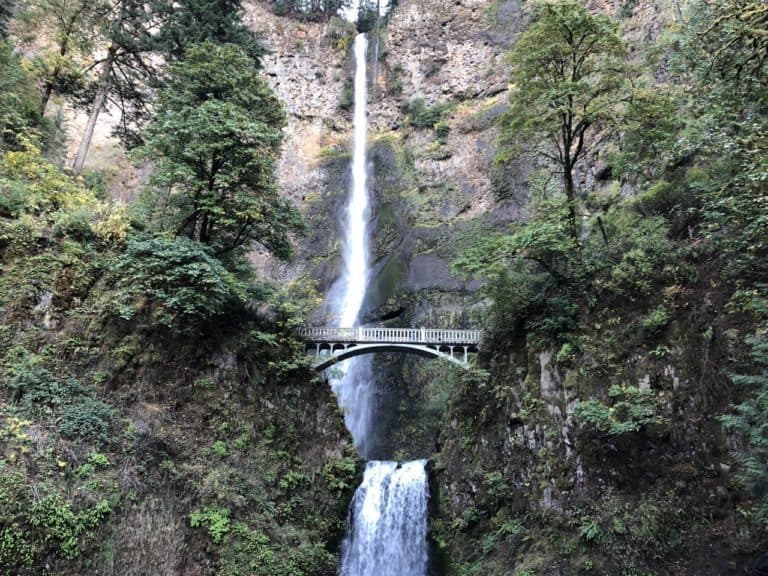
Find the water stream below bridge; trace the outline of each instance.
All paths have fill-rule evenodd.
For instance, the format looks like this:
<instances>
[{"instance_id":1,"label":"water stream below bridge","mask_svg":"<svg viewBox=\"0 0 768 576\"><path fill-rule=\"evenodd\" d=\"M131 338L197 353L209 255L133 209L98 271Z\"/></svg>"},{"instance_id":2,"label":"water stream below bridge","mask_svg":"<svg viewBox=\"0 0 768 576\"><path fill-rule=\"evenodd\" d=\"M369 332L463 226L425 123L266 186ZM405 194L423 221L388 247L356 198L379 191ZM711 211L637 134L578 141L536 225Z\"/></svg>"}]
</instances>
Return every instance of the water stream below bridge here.
<instances>
[{"instance_id":1,"label":"water stream below bridge","mask_svg":"<svg viewBox=\"0 0 768 576\"><path fill-rule=\"evenodd\" d=\"M362 483L356 492L350 509L346 537L342 547L340 572L342 576L426 576L428 563L428 502L429 494L425 459L410 462L368 461ZM370 194L368 183L367 132L368 128L367 115L368 87L367 76L368 38L360 33L355 40L354 148L352 162L352 178L345 215L343 251L344 271L332 294L338 294L332 305L340 327L354 327L359 325L359 318L370 276L369 247ZM367 459L372 451L376 434L374 417L376 388L372 365L367 355L345 361L341 366L341 374L331 382L345 416L345 421L360 455Z\"/></svg>"}]
</instances>

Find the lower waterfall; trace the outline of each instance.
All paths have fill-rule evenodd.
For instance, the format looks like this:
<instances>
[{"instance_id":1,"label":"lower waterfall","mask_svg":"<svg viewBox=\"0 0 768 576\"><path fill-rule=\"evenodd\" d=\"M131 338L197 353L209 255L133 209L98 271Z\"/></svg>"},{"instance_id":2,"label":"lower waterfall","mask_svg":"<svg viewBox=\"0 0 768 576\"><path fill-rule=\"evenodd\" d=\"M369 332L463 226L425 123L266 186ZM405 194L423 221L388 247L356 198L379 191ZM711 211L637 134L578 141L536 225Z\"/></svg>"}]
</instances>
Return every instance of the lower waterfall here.
<instances>
[{"instance_id":1,"label":"lower waterfall","mask_svg":"<svg viewBox=\"0 0 768 576\"><path fill-rule=\"evenodd\" d=\"M402 464L386 461L371 461L367 465L362 483L355 493L350 512L347 537L343 545L341 571L341 576L422 576L426 574L428 562L427 531L428 486L425 459Z\"/></svg>"}]
</instances>

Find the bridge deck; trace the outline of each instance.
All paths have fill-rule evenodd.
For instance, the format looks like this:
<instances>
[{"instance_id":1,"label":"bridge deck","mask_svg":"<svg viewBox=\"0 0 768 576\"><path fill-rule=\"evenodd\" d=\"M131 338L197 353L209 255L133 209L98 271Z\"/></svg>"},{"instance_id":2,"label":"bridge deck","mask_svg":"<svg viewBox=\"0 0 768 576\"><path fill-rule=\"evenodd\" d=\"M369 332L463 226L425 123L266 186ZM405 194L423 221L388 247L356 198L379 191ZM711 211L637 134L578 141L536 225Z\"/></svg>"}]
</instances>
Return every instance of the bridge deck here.
<instances>
[{"instance_id":1,"label":"bridge deck","mask_svg":"<svg viewBox=\"0 0 768 576\"><path fill-rule=\"evenodd\" d=\"M299 331L300 336L307 342L370 343L403 343L441 345L462 345L475 346L479 345L482 334L482 330L463 330L416 328L385 328L373 327L339 328L313 327L315 328L305 328Z\"/></svg>"}]
</instances>

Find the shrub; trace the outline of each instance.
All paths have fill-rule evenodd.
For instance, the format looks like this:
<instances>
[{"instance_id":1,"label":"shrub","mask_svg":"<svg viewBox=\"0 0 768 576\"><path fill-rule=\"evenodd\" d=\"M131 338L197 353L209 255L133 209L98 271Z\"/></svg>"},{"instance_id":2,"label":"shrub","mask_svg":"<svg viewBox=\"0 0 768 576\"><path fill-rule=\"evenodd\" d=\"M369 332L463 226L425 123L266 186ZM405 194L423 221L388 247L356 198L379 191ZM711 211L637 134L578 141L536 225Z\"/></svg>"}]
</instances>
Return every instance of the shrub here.
<instances>
[{"instance_id":1,"label":"shrub","mask_svg":"<svg viewBox=\"0 0 768 576\"><path fill-rule=\"evenodd\" d=\"M8 42L0 39L0 148L13 147L18 147L31 138L39 135L40 130L45 128L45 120L41 115L39 109L39 96L35 88L35 83L31 75L24 67L20 57L16 53Z\"/></svg>"},{"instance_id":2,"label":"shrub","mask_svg":"<svg viewBox=\"0 0 768 576\"><path fill-rule=\"evenodd\" d=\"M0 569L8 569L7 574L11 574L11 569L17 569L21 566L26 567L31 567L34 561L35 555L34 547L30 545L28 535L16 526L5 526L0 531Z\"/></svg>"},{"instance_id":3,"label":"shrub","mask_svg":"<svg viewBox=\"0 0 768 576\"><path fill-rule=\"evenodd\" d=\"M442 120L433 125L434 126L438 139L443 142L447 140L451 130L450 124L447 122Z\"/></svg>"},{"instance_id":4,"label":"shrub","mask_svg":"<svg viewBox=\"0 0 768 576\"><path fill-rule=\"evenodd\" d=\"M64 403L68 395L66 387L48 370L43 366L40 357L28 353L11 366L7 385L11 392L11 398L18 403L28 412L39 414L52 414L54 410Z\"/></svg>"},{"instance_id":5,"label":"shrub","mask_svg":"<svg viewBox=\"0 0 768 576\"><path fill-rule=\"evenodd\" d=\"M358 477L358 468L357 461L351 457L343 456L325 464L322 470L322 475L330 490L335 491L345 491L356 485Z\"/></svg>"},{"instance_id":6,"label":"shrub","mask_svg":"<svg viewBox=\"0 0 768 576\"><path fill-rule=\"evenodd\" d=\"M617 436L640 431L645 425L662 422L661 417L657 415L657 409L658 401L655 394L650 390L627 385L614 385L608 390L611 401L610 406L598 400L592 399L580 403L575 410L575 415L582 425L592 427L598 434L608 436Z\"/></svg>"},{"instance_id":7,"label":"shrub","mask_svg":"<svg viewBox=\"0 0 768 576\"><path fill-rule=\"evenodd\" d=\"M42 156L40 150L31 144L27 144L23 150L7 152L0 160L0 170L8 180L15 182L15 186L23 186L25 191L24 210L31 213L38 213L48 211L53 211L60 208L73 208L94 205L97 201L93 192L86 189L56 166ZM20 207L16 206L14 210L19 211Z\"/></svg>"},{"instance_id":8,"label":"shrub","mask_svg":"<svg viewBox=\"0 0 768 576\"><path fill-rule=\"evenodd\" d=\"M427 106L423 99L413 99L408 106L408 115L410 125L417 129L436 128L450 108L450 103L439 103L432 106Z\"/></svg>"},{"instance_id":9,"label":"shrub","mask_svg":"<svg viewBox=\"0 0 768 576\"><path fill-rule=\"evenodd\" d=\"M65 558L74 559L80 555L82 539L105 518L111 513L111 507L107 501L101 501L91 508L76 512L72 508L69 502L65 501L59 493L51 492L33 503L30 512L29 520L31 525L41 532L41 539L47 543L55 543Z\"/></svg>"},{"instance_id":10,"label":"shrub","mask_svg":"<svg viewBox=\"0 0 768 576\"><path fill-rule=\"evenodd\" d=\"M351 110L354 103L354 85L352 81L348 80L344 85L342 89L339 102L339 107L345 110Z\"/></svg>"},{"instance_id":11,"label":"shrub","mask_svg":"<svg viewBox=\"0 0 768 576\"><path fill-rule=\"evenodd\" d=\"M193 528L202 527L206 527L211 538L215 544L220 544L222 540L230 531L230 511L226 508L215 506L210 506L201 510L195 511L190 514L190 526Z\"/></svg>"},{"instance_id":12,"label":"shrub","mask_svg":"<svg viewBox=\"0 0 768 576\"><path fill-rule=\"evenodd\" d=\"M355 25L338 16L332 16L329 22L327 36L332 43L335 49L346 54L354 43L354 39L357 32Z\"/></svg>"},{"instance_id":13,"label":"shrub","mask_svg":"<svg viewBox=\"0 0 768 576\"><path fill-rule=\"evenodd\" d=\"M114 413L113 408L99 400L87 397L65 407L59 421L59 430L62 435L68 438L82 438L94 440L105 443L109 441L109 433Z\"/></svg>"},{"instance_id":14,"label":"shrub","mask_svg":"<svg viewBox=\"0 0 768 576\"><path fill-rule=\"evenodd\" d=\"M649 336L657 336L665 328L670 321L670 317L665 307L663 306L659 306L650 312L642 321L643 328Z\"/></svg>"},{"instance_id":15,"label":"shrub","mask_svg":"<svg viewBox=\"0 0 768 576\"><path fill-rule=\"evenodd\" d=\"M123 319L131 319L148 301L153 320L183 332L195 332L200 324L221 314L228 303L245 300L244 286L212 254L210 249L200 243L184 238L170 239L148 235L141 235L128 239L126 252L118 259L114 269L115 280L119 287L114 302L117 312Z\"/></svg>"}]
</instances>

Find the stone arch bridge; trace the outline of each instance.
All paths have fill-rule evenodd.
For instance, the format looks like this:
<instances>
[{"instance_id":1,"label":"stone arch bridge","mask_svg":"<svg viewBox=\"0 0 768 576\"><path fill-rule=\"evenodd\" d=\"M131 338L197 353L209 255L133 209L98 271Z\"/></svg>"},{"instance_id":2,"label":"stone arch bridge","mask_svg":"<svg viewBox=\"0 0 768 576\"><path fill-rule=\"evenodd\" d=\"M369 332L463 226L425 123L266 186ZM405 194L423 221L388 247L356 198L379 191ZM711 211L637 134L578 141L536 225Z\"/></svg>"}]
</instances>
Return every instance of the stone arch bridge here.
<instances>
[{"instance_id":1,"label":"stone arch bridge","mask_svg":"<svg viewBox=\"0 0 768 576\"><path fill-rule=\"evenodd\" d=\"M339 328L313 327L300 330L299 334L306 344L306 352L315 354L319 359L314 367L316 371L321 371L345 359L365 354L379 352L400 352L445 359L465 369L469 369L469 354L478 352L482 334L481 330L461 330L422 328L385 328L373 327Z\"/></svg>"}]
</instances>

